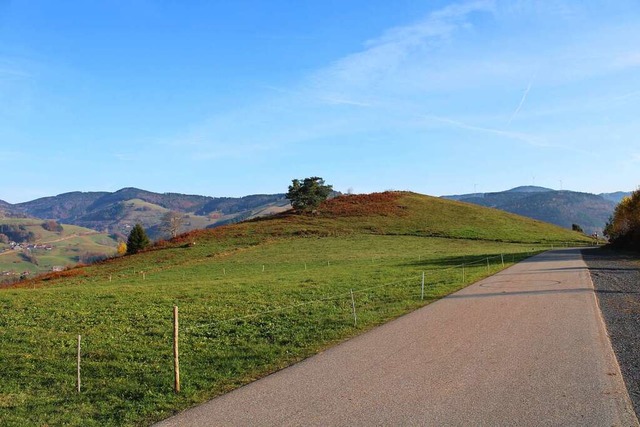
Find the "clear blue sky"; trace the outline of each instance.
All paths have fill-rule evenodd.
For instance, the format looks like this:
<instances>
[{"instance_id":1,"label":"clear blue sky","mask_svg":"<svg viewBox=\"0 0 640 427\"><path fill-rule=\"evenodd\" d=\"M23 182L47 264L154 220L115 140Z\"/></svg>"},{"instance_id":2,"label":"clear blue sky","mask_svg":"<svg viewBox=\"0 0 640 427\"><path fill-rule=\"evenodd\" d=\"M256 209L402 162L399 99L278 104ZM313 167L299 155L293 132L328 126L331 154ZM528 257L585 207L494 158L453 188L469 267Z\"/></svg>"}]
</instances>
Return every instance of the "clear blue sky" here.
<instances>
[{"instance_id":1,"label":"clear blue sky","mask_svg":"<svg viewBox=\"0 0 640 427\"><path fill-rule=\"evenodd\" d=\"M14 203L70 191L111 191L131 186L153 191L225 196L284 192L293 177L322 176L339 191L369 192L396 189L435 195L500 190L528 184L598 193L634 189L640 184L640 1L476 1L360 0L76 1L0 0L0 155L3 176L0 199Z\"/></svg>"}]
</instances>

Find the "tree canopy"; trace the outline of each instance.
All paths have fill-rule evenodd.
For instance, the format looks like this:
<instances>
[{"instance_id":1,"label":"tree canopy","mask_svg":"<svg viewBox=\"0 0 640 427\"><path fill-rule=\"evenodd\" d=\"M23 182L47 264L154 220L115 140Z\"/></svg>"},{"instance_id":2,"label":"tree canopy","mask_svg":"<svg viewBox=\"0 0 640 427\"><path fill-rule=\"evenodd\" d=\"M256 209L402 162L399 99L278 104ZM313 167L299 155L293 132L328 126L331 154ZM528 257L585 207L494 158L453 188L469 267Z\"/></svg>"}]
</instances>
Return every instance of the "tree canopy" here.
<instances>
[{"instance_id":1,"label":"tree canopy","mask_svg":"<svg viewBox=\"0 0 640 427\"><path fill-rule=\"evenodd\" d=\"M615 246L624 247L637 250L640 250L640 188L632 193L630 197L625 197L616 207L613 215L607 224L604 230L604 234L609 238L611 244Z\"/></svg>"},{"instance_id":2,"label":"tree canopy","mask_svg":"<svg viewBox=\"0 0 640 427\"><path fill-rule=\"evenodd\" d=\"M140 224L136 224L133 228L129 235L127 242L127 254L135 254L149 246L150 241L144 229Z\"/></svg>"},{"instance_id":3,"label":"tree canopy","mask_svg":"<svg viewBox=\"0 0 640 427\"><path fill-rule=\"evenodd\" d=\"M322 201L326 200L332 191L332 185L325 185L324 179L317 177L309 177L302 180L293 179L286 196L291 202L293 208L299 212L310 212L316 209Z\"/></svg>"}]
</instances>

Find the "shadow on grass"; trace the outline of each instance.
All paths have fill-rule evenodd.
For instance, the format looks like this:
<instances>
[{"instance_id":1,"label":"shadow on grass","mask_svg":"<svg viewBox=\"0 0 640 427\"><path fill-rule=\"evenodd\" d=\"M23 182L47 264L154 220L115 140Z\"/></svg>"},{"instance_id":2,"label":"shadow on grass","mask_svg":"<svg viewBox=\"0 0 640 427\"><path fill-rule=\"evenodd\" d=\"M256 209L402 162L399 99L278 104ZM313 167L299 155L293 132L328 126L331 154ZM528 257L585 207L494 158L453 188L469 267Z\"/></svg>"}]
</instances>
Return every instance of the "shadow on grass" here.
<instances>
[{"instance_id":1,"label":"shadow on grass","mask_svg":"<svg viewBox=\"0 0 640 427\"><path fill-rule=\"evenodd\" d=\"M502 262L503 258L505 263L510 262L517 262L532 256L528 254L510 254L492 253L477 256L456 256L444 257L435 259L431 258L422 260L416 260L403 263L399 266L412 267L423 267L427 269L452 267L471 266L480 266L485 265L488 257L491 265L495 265Z\"/></svg>"}]
</instances>

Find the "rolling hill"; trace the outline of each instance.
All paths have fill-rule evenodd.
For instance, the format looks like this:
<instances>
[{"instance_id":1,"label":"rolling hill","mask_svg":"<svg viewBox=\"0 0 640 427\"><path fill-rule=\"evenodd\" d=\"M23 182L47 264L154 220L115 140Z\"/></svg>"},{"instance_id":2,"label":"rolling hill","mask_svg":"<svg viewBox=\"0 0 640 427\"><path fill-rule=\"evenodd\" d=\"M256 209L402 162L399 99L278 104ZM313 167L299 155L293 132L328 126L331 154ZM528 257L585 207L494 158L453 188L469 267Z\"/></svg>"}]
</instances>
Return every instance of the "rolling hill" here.
<instances>
[{"instance_id":1,"label":"rolling hill","mask_svg":"<svg viewBox=\"0 0 640 427\"><path fill-rule=\"evenodd\" d=\"M550 223L566 228L571 228L572 224L579 224L588 235L597 232L600 236L604 227L619 200L629 193L622 192L598 195L564 190L558 191L542 187L524 186L501 192L483 193L443 196L443 198L461 201L494 208Z\"/></svg>"},{"instance_id":2,"label":"rolling hill","mask_svg":"<svg viewBox=\"0 0 640 427\"><path fill-rule=\"evenodd\" d=\"M61 269L83 262L88 262L115 254L117 242L106 234L97 232L93 230L68 224L60 224L58 230L49 230L43 227L43 221L39 219L27 218L0 218L0 283L15 280L23 276L30 276L50 272L55 269Z\"/></svg>"},{"instance_id":3,"label":"rolling hill","mask_svg":"<svg viewBox=\"0 0 640 427\"><path fill-rule=\"evenodd\" d=\"M192 231L139 254L40 277L0 291L0 332L3 344L0 360L0 425L61 425L146 426L175 412L250 382L461 288L539 250L555 246L590 244L587 237L546 223L471 204L402 192L389 193L342 196L325 202L315 215L295 215L292 211L211 229ZM180 309L180 350L182 389L178 395L173 389L171 314L175 305ZM76 348L78 335L82 335L82 393L76 393ZM424 272L427 284L421 293L420 279ZM354 306L358 316L354 324Z\"/></svg>"},{"instance_id":4,"label":"rolling hill","mask_svg":"<svg viewBox=\"0 0 640 427\"><path fill-rule=\"evenodd\" d=\"M221 197L221 198L173 193L156 193L134 188L125 188L115 192L72 192L21 203L0 205L0 211L5 211L6 215L34 217L44 219L53 219L62 222L89 228L116 235L123 239L135 223L140 223L154 239L164 237L159 226L162 216L169 211L176 211L184 214L182 231L216 226L285 210L290 206L284 194L268 195L254 195L238 198Z\"/></svg>"}]
</instances>

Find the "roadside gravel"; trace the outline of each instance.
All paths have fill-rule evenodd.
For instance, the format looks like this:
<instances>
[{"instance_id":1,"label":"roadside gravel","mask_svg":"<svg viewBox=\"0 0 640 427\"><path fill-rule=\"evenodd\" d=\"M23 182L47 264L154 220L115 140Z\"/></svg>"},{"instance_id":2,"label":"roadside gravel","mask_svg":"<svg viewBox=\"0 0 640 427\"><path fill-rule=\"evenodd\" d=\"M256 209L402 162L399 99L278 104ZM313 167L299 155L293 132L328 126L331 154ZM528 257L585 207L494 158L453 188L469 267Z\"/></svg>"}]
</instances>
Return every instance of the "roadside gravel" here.
<instances>
[{"instance_id":1,"label":"roadside gravel","mask_svg":"<svg viewBox=\"0 0 640 427\"><path fill-rule=\"evenodd\" d=\"M589 269L603 317L631 399L633 403L636 415L640 417L640 254L628 252L618 252L607 249L584 249L582 253L583 258Z\"/></svg>"}]
</instances>

